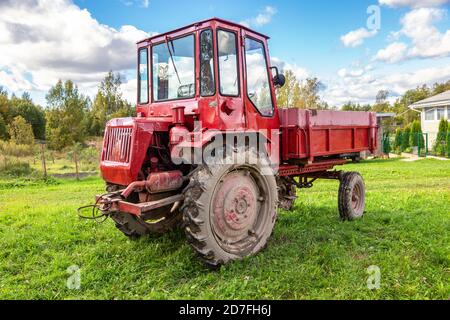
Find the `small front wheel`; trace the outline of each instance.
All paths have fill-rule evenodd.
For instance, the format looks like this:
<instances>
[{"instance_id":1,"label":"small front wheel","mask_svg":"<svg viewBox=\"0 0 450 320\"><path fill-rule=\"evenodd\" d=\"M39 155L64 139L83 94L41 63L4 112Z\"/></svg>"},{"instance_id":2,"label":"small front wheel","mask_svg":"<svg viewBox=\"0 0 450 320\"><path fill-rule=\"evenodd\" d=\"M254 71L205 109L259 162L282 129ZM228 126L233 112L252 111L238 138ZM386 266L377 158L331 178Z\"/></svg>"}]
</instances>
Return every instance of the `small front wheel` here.
<instances>
[{"instance_id":1,"label":"small front wheel","mask_svg":"<svg viewBox=\"0 0 450 320\"><path fill-rule=\"evenodd\" d=\"M341 175L340 180L340 185L338 198L338 202L340 215L343 220L352 221L360 218L364 215L365 205L365 186L364 181L360 174L356 172L346 172Z\"/></svg>"}]
</instances>

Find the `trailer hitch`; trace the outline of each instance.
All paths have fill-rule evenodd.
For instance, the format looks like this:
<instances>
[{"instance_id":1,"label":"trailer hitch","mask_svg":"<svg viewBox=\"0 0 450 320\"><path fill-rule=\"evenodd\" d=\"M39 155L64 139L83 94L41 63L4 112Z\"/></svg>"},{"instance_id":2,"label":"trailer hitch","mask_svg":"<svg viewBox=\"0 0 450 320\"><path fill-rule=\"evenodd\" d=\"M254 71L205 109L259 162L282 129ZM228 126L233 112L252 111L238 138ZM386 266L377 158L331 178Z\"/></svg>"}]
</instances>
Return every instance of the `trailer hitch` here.
<instances>
[{"instance_id":1,"label":"trailer hitch","mask_svg":"<svg viewBox=\"0 0 450 320\"><path fill-rule=\"evenodd\" d=\"M94 204L89 205L80 207L77 209L77 213L80 219L93 220L99 224L105 222L112 212L110 211L113 206L114 202L121 200L120 196L121 190L116 192L108 193L98 196ZM92 214L89 216L81 214L84 211L88 211L90 209Z\"/></svg>"},{"instance_id":2,"label":"trailer hitch","mask_svg":"<svg viewBox=\"0 0 450 320\"><path fill-rule=\"evenodd\" d=\"M176 209L184 199L184 195L180 194L175 195L162 199L148 202L136 203L127 202L123 196L123 190L121 190L116 192L104 194L96 197L96 201L94 204L81 207L77 209L78 216L83 219L93 220L99 223L103 223L110 215L118 212L125 213L139 217L145 214L147 214L159 208L172 205L171 213ZM91 210L91 215L83 215L82 212L86 210Z\"/></svg>"}]
</instances>

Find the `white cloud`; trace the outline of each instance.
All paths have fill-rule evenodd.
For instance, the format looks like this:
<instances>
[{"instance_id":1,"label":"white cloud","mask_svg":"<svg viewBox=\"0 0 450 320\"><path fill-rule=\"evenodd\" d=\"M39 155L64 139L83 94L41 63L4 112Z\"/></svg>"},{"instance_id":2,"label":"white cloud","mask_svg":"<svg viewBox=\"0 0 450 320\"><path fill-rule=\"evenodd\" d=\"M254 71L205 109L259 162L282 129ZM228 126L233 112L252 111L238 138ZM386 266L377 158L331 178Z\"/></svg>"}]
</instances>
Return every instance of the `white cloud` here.
<instances>
[{"instance_id":1,"label":"white cloud","mask_svg":"<svg viewBox=\"0 0 450 320\"><path fill-rule=\"evenodd\" d=\"M263 11L258 14L257 16L240 22L241 24L246 26L249 27L260 27L265 25L271 22L273 16L277 13L277 9L274 7L270 6L266 6Z\"/></svg>"},{"instance_id":2,"label":"white cloud","mask_svg":"<svg viewBox=\"0 0 450 320\"><path fill-rule=\"evenodd\" d=\"M0 85L3 86L11 91L15 92L20 91L31 90L33 87L32 83L26 78L24 73L20 72L17 68L12 67L8 68L3 69L5 70L0 70Z\"/></svg>"},{"instance_id":3,"label":"white cloud","mask_svg":"<svg viewBox=\"0 0 450 320\"><path fill-rule=\"evenodd\" d=\"M391 44L384 49L379 50L375 57L374 56L374 60L379 61L381 61L391 63L395 63L404 60L406 56L407 52L407 48L408 48L406 44L400 42L396 42Z\"/></svg>"},{"instance_id":4,"label":"white cloud","mask_svg":"<svg viewBox=\"0 0 450 320\"><path fill-rule=\"evenodd\" d=\"M129 101L136 101L137 91L137 80L135 79L131 79L127 81L123 83L122 82L121 89L123 98L124 98Z\"/></svg>"},{"instance_id":5,"label":"white cloud","mask_svg":"<svg viewBox=\"0 0 450 320\"><path fill-rule=\"evenodd\" d=\"M341 42L347 47L356 47L362 45L364 42L364 40L375 36L379 32L376 30L371 30L373 31L368 30L365 28L362 28L352 31L341 37Z\"/></svg>"},{"instance_id":6,"label":"white cloud","mask_svg":"<svg viewBox=\"0 0 450 320\"><path fill-rule=\"evenodd\" d=\"M291 70L299 81L305 80L307 78L311 76L309 72L306 69L295 64L288 63L276 57L272 57L271 60L271 65L277 67L281 73L286 73L287 70Z\"/></svg>"},{"instance_id":7,"label":"white cloud","mask_svg":"<svg viewBox=\"0 0 450 320\"><path fill-rule=\"evenodd\" d=\"M421 8L408 12L402 20L403 27L401 33L411 39L413 45L409 53L410 57L429 58L441 57L450 55L450 29L443 33L442 33L433 25L446 17L447 12L446 10L433 8Z\"/></svg>"},{"instance_id":8,"label":"white cloud","mask_svg":"<svg viewBox=\"0 0 450 320\"><path fill-rule=\"evenodd\" d=\"M109 70L118 71L123 71L135 68L136 54L136 42L150 35L146 32L139 30L133 26L126 25L117 29L98 23L86 9L82 10L69 0L26 0L22 1L2 0L0 4L0 44L1 50L0 69L1 73L0 84L12 91L26 90L45 91L59 79L65 80L70 79L76 82L84 92L94 92L99 82Z\"/></svg>"},{"instance_id":9,"label":"white cloud","mask_svg":"<svg viewBox=\"0 0 450 320\"><path fill-rule=\"evenodd\" d=\"M323 95L323 99L332 105L340 106L348 102L363 103L373 103L379 90L385 90L389 91L393 99L403 94L408 90L424 84L430 85L438 82L447 81L450 77L450 65L440 67L433 67L421 69L410 72L400 72L380 74L375 74L372 72L367 72L360 76L356 77L352 76L348 71L344 72L340 72L343 77L326 81L327 88ZM371 70L370 67L365 70Z\"/></svg>"},{"instance_id":10,"label":"white cloud","mask_svg":"<svg viewBox=\"0 0 450 320\"><path fill-rule=\"evenodd\" d=\"M405 43L396 42L390 45L386 48L379 51L374 59L391 63L395 63L407 59L420 58L424 59L429 58L437 58L450 56L450 29L444 32L440 32L436 27L435 24L444 19L447 15L447 11L443 9L433 8L418 8L410 11L401 19L402 29L396 32L392 32L390 38L393 39L398 39L403 36L409 39L410 44L409 48Z\"/></svg>"},{"instance_id":11,"label":"white cloud","mask_svg":"<svg viewBox=\"0 0 450 320\"><path fill-rule=\"evenodd\" d=\"M131 6L137 3L142 7L144 8L148 8L150 4L150 0L121 0L122 3L127 6Z\"/></svg>"},{"instance_id":12,"label":"white cloud","mask_svg":"<svg viewBox=\"0 0 450 320\"><path fill-rule=\"evenodd\" d=\"M338 76L342 78L358 78L363 76L366 72L371 70L371 66L368 66L364 68L359 68L351 69L343 68L338 71Z\"/></svg>"},{"instance_id":13,"label":"white cloud","mask_svg":"<svg viewBox=\"0 0 450 320\"><path fill-rule=\"evenodd\" d=\"M379 0L380 5L385 5L391 7L411 7L415 8L424 7L429 7L440 6L444 4L449 2L449 0Z\"/></svg>"}]
</instances>

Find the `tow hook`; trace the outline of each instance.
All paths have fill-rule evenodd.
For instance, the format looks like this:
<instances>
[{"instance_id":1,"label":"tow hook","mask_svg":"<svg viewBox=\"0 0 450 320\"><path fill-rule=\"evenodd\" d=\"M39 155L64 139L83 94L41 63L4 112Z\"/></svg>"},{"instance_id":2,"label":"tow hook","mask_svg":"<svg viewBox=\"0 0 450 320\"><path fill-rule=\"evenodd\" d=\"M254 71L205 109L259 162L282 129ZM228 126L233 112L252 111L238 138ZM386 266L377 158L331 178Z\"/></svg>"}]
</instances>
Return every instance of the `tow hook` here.
<instances>
[{"instance_id":1,"label":"tow hook","mask_svg":"<svg viewBox=\"0 0 450 320\"><path fill-rule=\"evenodd\" d=\"M108 193L97 197L95 204L80 207L77 209L77 213L80 219L94 220L95 222L100 223L104 223L113 211L112 208L114 203L121 200L121 190L116 192ZM83 215L83 211L88 211L92 211L90 215Z\"/></svg>"}]
</instances>

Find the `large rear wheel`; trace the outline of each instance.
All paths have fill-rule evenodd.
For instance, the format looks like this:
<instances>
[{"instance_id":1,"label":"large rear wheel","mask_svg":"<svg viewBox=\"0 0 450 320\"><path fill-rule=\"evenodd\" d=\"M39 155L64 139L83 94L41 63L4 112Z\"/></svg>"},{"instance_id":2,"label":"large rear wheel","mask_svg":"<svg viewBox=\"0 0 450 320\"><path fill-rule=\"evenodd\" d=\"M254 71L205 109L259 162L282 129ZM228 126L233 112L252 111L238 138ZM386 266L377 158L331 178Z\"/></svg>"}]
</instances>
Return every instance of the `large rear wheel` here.
<instances>
[{"instance_id":1,"label":"large rear wheel","mask_svg":"<svg viewBox=\"0 0 450 320\"><path fill-rule=\"evenodd\" d=\"M274 225L276 221L278 197L276 180L273 174L268 174L267 169L267 158L250 150L240 150L246 154L246 159L254 159L243 164L229 165L232 159L225 158L222 163L217 163L208 166L204 165L197 169L192 175L190 183L185 192L185 199L183 207L183 216L186 234L188 242L206 264L210 266L217 266L255 254L263 249L272 233Z\"/></svg>"}]
</instances>

